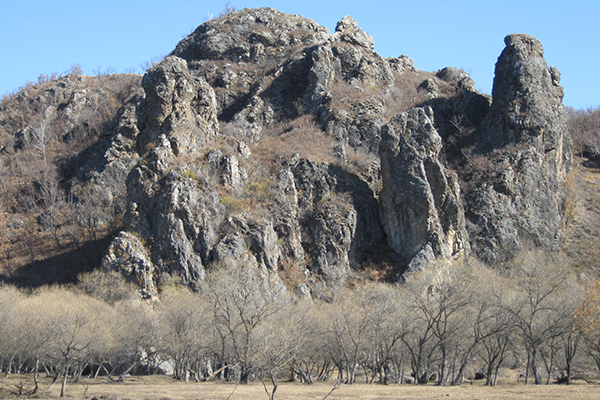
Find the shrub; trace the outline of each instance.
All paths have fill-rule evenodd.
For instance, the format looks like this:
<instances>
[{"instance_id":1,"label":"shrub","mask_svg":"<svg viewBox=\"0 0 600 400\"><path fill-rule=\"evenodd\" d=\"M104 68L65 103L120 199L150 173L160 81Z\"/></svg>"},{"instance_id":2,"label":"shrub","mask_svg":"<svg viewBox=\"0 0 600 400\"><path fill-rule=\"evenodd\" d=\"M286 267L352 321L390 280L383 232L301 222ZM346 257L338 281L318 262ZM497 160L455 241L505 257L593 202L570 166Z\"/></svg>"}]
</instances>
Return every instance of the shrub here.
<instances>
[{"instance_id":1,"label":"shrub","mask_svg":"<svg viewBox=\"0 0 600 400\"><path fill-rule=\"evenodd\" d=\"M592 157L600 154L600 107L591 107L585 110L581 109L577 110L571 107L567 107L569 118L567 126L573 141L573 151L581 156Z\"/></svg>"}]
</instances>

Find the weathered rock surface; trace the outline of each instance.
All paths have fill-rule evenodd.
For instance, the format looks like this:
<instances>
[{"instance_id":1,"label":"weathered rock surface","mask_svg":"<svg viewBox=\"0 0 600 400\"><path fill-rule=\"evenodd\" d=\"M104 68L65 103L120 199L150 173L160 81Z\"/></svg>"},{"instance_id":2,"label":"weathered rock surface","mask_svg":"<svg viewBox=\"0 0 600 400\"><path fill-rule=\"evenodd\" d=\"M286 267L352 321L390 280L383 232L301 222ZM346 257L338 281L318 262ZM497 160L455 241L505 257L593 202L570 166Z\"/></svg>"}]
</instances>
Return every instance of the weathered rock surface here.
<instances>
[{"instance_id":1,"label":"weathered rock surface","mask_svg":"<svg viewBox=\"0 0 600 400\"><path fill-rule=\"evenodd\" d=\"M299 223L302 227L302 245L310 261L307 266L312 270L323 274L334 286L342 282L350 275L352 270L364 257L366 249L375 247L383 238L383 233L378 221L377 203L373 193L364 181L333 166L323 163L316 163L309 160L303 159L293 166L293 172L295 179L295 187L301 193L297 195Z\"/></svg>"},{"instance_id":2,"label":"weathered rock surface","mask_svg":"<svg viewBox=\"0 0 600 400\"><path fill-rule=\"evenodd\" d=\"M447 259L468 251L469 246L459 188L456 175L447 169L440 160L440 153L442 149L442 140L434 128L433 111L429 107L413 109L398 115L384 126L380 151L383 188L380 194L380 199L382 224L387 234L389 244L410 262L406 275L426 267L427 263L436 258Z\"/></svg>"},{"instance_id":3,"label":"weathered rock surface","mask_svg":"<svg viewBox=\"0 0 600 400\"><path fill-rule=\"evenodd\" d=\"M140 294L144 298L149 298L158 294L154 284L155 275L155 268L151 261L147 250L137 236L127 232L120 232L117 237L113 240L102 262L102 268L109 271L116 271L121 272L125 277L134 277L141 288Z\"/></svg>"},{"instance_id":4,"label":"weathered rock surface","mask_svg":"<svg viewBox=\"0 0 600 400\"><path fill-rule=\"evenodd\" d=\"M509 258L527 244L548 249L558 249L562 234L561 224L564 214L566 195L565 182L571 163L571 143L566 126L567 114L562 104L563 90L559 84L560 74L556 68L548 67L543 57L543 48L538 40L528 35L515 34L505 37L506 46L497 62L492 104L480 133L478 145L487 160L486 173L480 185L467 195L466 209L473 249L480 258L491 263Z\"/></svg>"},{"instance_id":5,"label":"weathered rock surface","mask_svg":"<svg viewBox=\"0 0 600 400\"><path fill-rule=\"evenodd\" d=\"M385 59L374 52L373 40L350 15L342 18L333 33L308 19L265 8L237 11L204 23L180 42L170 56L148 70L141 82L127 88L94 144L78 154L68 177L69 195L85 207L87 195L125 213L123 230L113 241L103 265L139 279L145 296L151 296L162 281L175 280L194 286L208 268L219 268L239 262L256 269L275 286L303 294L338 288L364 266L393 272L388 279L404 279L438 260L452 260L472 252L491 265L507 259L526 244L555 249L560 241L565 199L565 178L571 159L559 71L546 65L541 44L528 35L509 35L497 64L493 99L476 91L474 82L464 71L450 67L431 73L417 70L407 56ZM1 144L15 153L32 149L32 134L43 118L59 128L65 142L94 122L90 111L115 102L120 93L89 84L95 80L74 76L47 87L30 104L36 123L19 124L20 113L0 109L0 138L11 128L11 140Z\"/></svg>"},{"instance_id":6,"label":"weathered rock surface","mask_svg":"<svg viewBox=\"0 0 600 400\"><path fill-rule=\"evenodd\" d=\"M204 268L210 261L210 253L220 238L220 226L225 216L225 209L215 189L206 182L190 177L184 177L177 171L172 171L159 180L154 172L139 166L131 174L128 182L130 207L128 211L127 222L131 229L139 233L151 246L154 263L159 273L180 277L185 283L204 277Z\"/></svg>"},{"instance_id":7,"label":"weathered rock surface","mask_svg":"<svg viewBox=\"0 0 600 400\"><path fill-rule=\"evenodd\" d=\"M152 69L148 70L143 79L142 84L146 93L146 101L144 109L145 117L145 124L142 134L141 146L146 146L155 141L161 135L165 135L170 142L175 155L182 153L199 151L200 147L211 141L217 135L218 127L216 108L216 101L213 89L201 78L190 75L185 60L171 56Z\"/></svg>"},{"instance_id":8,"label":"weathered rock surface","mask_svg":"<svg viewBox=\"0 0 600 400\"><path fill-rule=\"evenodd\" d=\"M284 14L272 8L262 8L258 9L248 9L233 13L225 18L211 20L199 26L194 32L179 43L172 54L190 61L207 59L216 60L228 60L234 62L256 62L265 59L281 60L289 56L293 47L306 47L326 42L331 36L327 28L320 26L314 21L298 16Z\"/></svg>"},{"instance_id":9,"label":"weathered rock surface","mask_svg":"<svg viewBox=\"0 0 600 400\"><path fill-rule=\"evenodd\" d=\"M384 116L395 84L402 74L418 74L407 57L385 60L374 53L372 40L351 17L343 17L333 35L301 17L286 16L272 9L244 10L221 20L207 22L179 44L173 54L143 77L146 98L140 108L144 118L136 148L149 150L129 178L129 227L150 242L157 273L180 277L186 283L202 278L206 266L243 259L271 273L292 266L319 274L332 288L345 281L369 254L385 240L407 264L403 279L438 259L455 259L474 249L477 256L490 263L507 258L529 238L537 245L552 247L559 238L565 175L569 160L569 146L561 127L565 120L556 71L546 67L536 40L522 35L510 36L498 64L493 103L488 114L489 100L475 91L473 82L464 71L447 67L419 82L416 92L441 115L437 122L432 107L416 108L399 114L386 123ZM272 170L276 177L271 183L257 182L246 171L258 168L246 141L261 144L265 127L280 119L293 119L305 112L314 115L335 143L335 156L348 163L348 148L362 148L367 153L379 150L381 178L372 175L379 169L379 161L358 175L335 165L296 156L279 160ZM457 175L445 165L444 140L455 163L467 154L487 152L493 166L476 177L482 181L468 188L464 205ZM181 166L181 154L197 155L202 146L212 147L201 160ZM230 147L219 147L216 142L220 136L237 137ZM217 118L227 122L225 132L218 131ZM453 128L460 130L461 140L450 143L456 137ZM225 195L215 190L215 183L227 190ZM441 92L454 93L455 97L443 98ZM309 280L294 283L305 288ZM294 40L292 31L304 32ZM472 150L473 138L481 139ZM258 207L248 214L245 207ZM467 126L457 116L472 124Z\"/></svg>"}]
</instances>

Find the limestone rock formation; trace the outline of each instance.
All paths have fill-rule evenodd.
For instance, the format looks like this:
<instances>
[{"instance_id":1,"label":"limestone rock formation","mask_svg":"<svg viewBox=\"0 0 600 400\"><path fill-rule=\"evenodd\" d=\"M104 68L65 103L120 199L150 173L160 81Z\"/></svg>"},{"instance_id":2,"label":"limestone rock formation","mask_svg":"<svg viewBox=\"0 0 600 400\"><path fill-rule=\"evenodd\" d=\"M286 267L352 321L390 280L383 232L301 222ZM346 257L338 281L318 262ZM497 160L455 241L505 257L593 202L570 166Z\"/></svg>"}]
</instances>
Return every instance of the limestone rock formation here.
<instances>
[{"instance_id":1,"label":"limestone rock formation","mask_svg":"<svg viewBox=\"0 0 600 400\"><path fill-rule=\"evenodd\" d=\"M128 225L151 243L153 260L159 273L180 277L185 283L204 277L204 268L209 262L212 249L220 239L220 225L224 218L225 209L218 194L207 182L181 175L179 171L172 171L159 180L151 170L138 167L131 174L128 181L130 206L127 217Z\"/></svg>"},{"instance_id":2,"label":"limestone rock formation","mask_svg":"<svg viewBox=\"0 0 600 400\"><path fill-rule=\"evenodd\" d=\"M558 238L565 173L569 162L569 143L562 130L564 115L556 70L546 68L537 41L522 35L510 36L498 63L493 104L475 91L473 82L464 71L447 67L418 81L414 90L430 107L409 109L386 121L385 116L397 83L405 73L421 76L407 57L385 60L373 51L372 40L351 17L343 17L333 35L302 17L287 16L272 9L246 10L203 24L142 80L146 95L137 112L145 118L138 126L137 148L143 158L128 178L128 227L149 242L158 275L177 276L186 283L202 278L206 267L242 259L275 275L278 270L292 267L319 274L332 288L345 281L373 250L387 242L406 266L401 279L439 259L453 259L468 253L472 247L480 258L491 263L505 259L531 237L535 244L552 247ZM312 115L335 144L334 155L345 164L354 148L375 155L372 165L357 174L342 166L303 157L281 156L270 169L276 179L256 181L257 158L246 142L260 147L267 129L278 121L293 120L307 112ZM446 166L445 145L455 161L467 154L487 153L493 167L476 176L478 185L469 185L463 199L457 175ZM464 128L457 116L474 123L460 141L453 142L452 128ZM295 290L311 286L309 280L300 280ZM220 133L217 120L227 123ZM443 97L443 93L456 93L455 97ZM473 138L480 138L473 149Z\"/></svg>"},{"instance_id":3,"label":"limestone rock formation","mask_svg":"<svg viewBox=\"0 0 600 400\"><path fill-rule=\"evenodd\" d=\"M459 188L456 175L445 167L440 158L443 142L434 127L432 108L416 108L398 115L384 126L380 151L383 188L380 194L381 217L390 245L410 262L405 276L424 267L435 258L448 258L456 256L468 250L469 246Z\"/></svg>"},{"instance_id":4,"label":"limestone rock formation","mask_svg":"<svg viewBox=\"0 0 600 400\"><path fill-rule=\"evenodd\" d=\"M185 60L175 57L167 57L163 62L148 71L144 76L142 84L146 93L145 116L145 124L142 134L141 146L154 142L159 136L164 134L171 143L174 154L198 151L201 147L214 138L218 131L218 125L216 111L216 101L213 89L201 78L190 76Z\"/></svg>"},{"instance_id":5,"label":"limestone rock formation","mask_svg":"<svg viewBox=\"0 0 600 400\"><path fill-rule=\"evenodd\" d=\"M529 244L550 249L558 247L565 204L565 178L571 159L559 71L546 65L541 44L529 35L509 35L497 64L493 97L478 93L469 74L452 66L433 72L418 71L408 56L385 59L374 51L373 40L350 15L342 18L333 33L311 20L264 8L239 10L201 24L162 61L121 91L102 87L98 82L117 84L117 77L93 79L74 75L40 87L29 97L15 98L13 106L0 108L0 154L33 151L32 139L42 120L61 130L54 144L67 143L93 126L95 141L73 155L60 158L61 187L81 210L95 202L112 211L88 223L90 232L113 217L119 230L104 260L105 268L118 270L141 281L145 297L153 294L160 283L172 280L195 286L209 268L224 268L237 262L257 269L274 287L308 295L337 289L354 276L360 278L380 268L388 280L402 280L439 260L453 260L471 252L492 266L513 256L516 251ZM94 112L115 104L101 124L95 125ZM17 110L26 110L37 118L30 123Z\"/></svg>"},{"instance_id":6,"label":"limestone rock formation","mask_svg":"<svg viewBox=\"0 0 600 400\"><path fill-rule=\"evenodd\" d=\"M247 9L230 14L225 18L213 19L199 26L193 33L182 40L176 47L172 54L190 61L195 60L227 60L233 62L259 62L265 59L281 60L289 56L294 47L307 47L326 42L331 36L327 28L320 26L314 21L295 15L288 15L271 8L262 8L258 9Z\"/></svg>"},{"instance_id":7,"label":"limestone rock formation","mask_svg":"<svg viewBox=\"0 0 600 400\"><path fill-rule=\"evenodd\" d=\"M543 57L543 48L538 40L528 35L515 34L505 37L506 46L496 64L492 104L480 133L479 147L487 163L485 176L479 186L467 195L466 205L469 228L473 249L480 258L491 263L509 258L526 245L554 249L558 249L562 233L561 222L564 214L566 195L565 182L571 163L571 142L566 127L567 114L562 104L563 90L559 84L560 74L556 68L548 67Z\"/></svg>"},{"instance_id":8,"label":"limestone rock formation","mask_svg":"<svg viewBox=\"0 0 600 400\"><path fill-rule=\"evenodd\" d=\"M306 159L302 159L292 167L298 193L298 217L301 228L303 247L310 260L307 266L312 270L323 274L331 284L337 285L350 275L353 265L362 260L366 249L375 247L384 236L378 221L377 204L373 193L365 182L330 165L322 163L316 163Z\"/></svg>"},{"instance_id":9,"label":"limestone rock formation","mask_svg":"<svg viewBox=\"0 0 600 400\"><path fill-rule=\"evenodd\" d=\"M120 232L117 237L113 240L102 262L102 268L109 271L116 271L120 272L127 277L132 277L136 279L141 288L140 294L144 298L149 298L158 294L154 284L155 274L155 270L147 250L137 236L127 232Z\"/></svg>"}]
</instances>

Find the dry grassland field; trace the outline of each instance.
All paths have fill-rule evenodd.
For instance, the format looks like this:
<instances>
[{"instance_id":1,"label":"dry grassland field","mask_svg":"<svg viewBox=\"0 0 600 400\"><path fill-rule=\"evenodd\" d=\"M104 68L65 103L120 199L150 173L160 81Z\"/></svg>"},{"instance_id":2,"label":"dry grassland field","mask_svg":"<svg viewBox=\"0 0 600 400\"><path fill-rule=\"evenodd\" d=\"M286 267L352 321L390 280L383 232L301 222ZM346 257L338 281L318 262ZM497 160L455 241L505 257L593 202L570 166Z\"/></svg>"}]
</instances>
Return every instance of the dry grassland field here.
<instances>
[{"instance_id":1,"label":"dry grassland field","mask_svg":"<svg viewBox=\"0 0 600 400\"><path fill-rule=\"evenodd\" d=\"M305 385L293 383L280 383L275 399L316 400L324 399L326 395L329 400L370 399L464 399L562 399L595 400L600 399L600 385L580 382L570 385L525 385L514 380L501 380L495 388L482 386L483 382L468 383L458 386L450 387L411 385L370 385L364 384L342 385L331 393L332 385L324 383ZM255 382L245 385L226 384L213 382L209 383L184 383L165 376L128 377L122 384L102 379L89 380L83 379L78 383L70 383L67 387L67 399L132 400L178 400L227 399L231 400L252 399L268 399L261 382ZM33 397L17 396L18 386L23 382L25 391L34 386L30 376L12 376L0 381L0 398L39 399L59 399L60 387L59 383L48 393ZM45 388L50 381L44 381Z\"/></svg>"}]
</instances>

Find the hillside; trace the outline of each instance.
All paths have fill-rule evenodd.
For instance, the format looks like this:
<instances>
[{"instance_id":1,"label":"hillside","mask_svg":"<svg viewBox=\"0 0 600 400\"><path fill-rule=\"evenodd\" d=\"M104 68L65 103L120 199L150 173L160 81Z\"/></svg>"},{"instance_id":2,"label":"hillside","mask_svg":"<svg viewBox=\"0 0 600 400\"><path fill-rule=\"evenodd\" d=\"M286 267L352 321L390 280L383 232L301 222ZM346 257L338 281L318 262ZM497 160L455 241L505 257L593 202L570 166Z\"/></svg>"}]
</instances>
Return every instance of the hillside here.
<instances>
[{"instance_id":1,"label":"hillside","mask_svg":"<svg viewBox=\"0 0 600 400\"><path fill-rule=\"evenodd\" d=\"M505 37L506 47L498 59L492 97L478 93L468 73L452 67L432 72L418 71L407 56L385 59L373 51L373 39L350 17L343 17L334 33L303 17L283 14L271 8L232 12L204 23L178 44L170 55L141 76L121 74L87 77L74 70L60 77L45 78L2 100L0 107L0 146L2 189L1 280L27 286L81 281L92 270L117 271L140 285L142 296L150 297L174 282L196 287L208 270L238 263L259 268L272 284L304 296L328 298L341 287L359 280L406 281L415 271L472 260L497 268L509 262L522 250L533 248L552 253L565 249L573 266L595 277L596 220L598 200L595 166L578 159L571 171L572 153L559 70L545 64L542 45L532 36L516 34Z\"/></svg>"}]
</instances>

